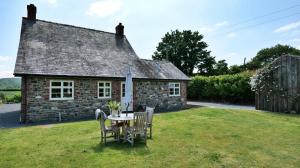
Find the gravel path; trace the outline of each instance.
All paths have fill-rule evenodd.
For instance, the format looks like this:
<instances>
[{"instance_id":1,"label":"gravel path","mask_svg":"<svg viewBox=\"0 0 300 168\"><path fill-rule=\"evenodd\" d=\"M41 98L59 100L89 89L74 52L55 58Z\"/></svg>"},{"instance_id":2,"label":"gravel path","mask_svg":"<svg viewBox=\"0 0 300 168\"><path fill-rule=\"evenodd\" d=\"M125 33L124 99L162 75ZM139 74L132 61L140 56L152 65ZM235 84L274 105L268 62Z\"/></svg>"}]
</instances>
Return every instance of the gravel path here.
<instances>
[{"instance_id":1,"label":"gravel path","mask_svg":"<svg viewBox=\"0 0 300 168\"><path fill-rule=\"evenodd\" d=\"M192 101L188 101L187 103L188 105L192 105L203 106L213 108L219 108L236 109L251 110L255 110L255 107L254 106L240 105L236 105L221 103L204 102Z\"/></svg>"},{"instance_id":2,"label":"gravel path","mask_svg":"<svg viewBox=\"0 0 300 168\"><path fill-rule=\"evenodd\" d=\"M19 124L19 119L20 109L21 105L19 104L4 104L0 105L0 128L11 128L18 127L23 126Z\"/></svg>"}]
</instances>

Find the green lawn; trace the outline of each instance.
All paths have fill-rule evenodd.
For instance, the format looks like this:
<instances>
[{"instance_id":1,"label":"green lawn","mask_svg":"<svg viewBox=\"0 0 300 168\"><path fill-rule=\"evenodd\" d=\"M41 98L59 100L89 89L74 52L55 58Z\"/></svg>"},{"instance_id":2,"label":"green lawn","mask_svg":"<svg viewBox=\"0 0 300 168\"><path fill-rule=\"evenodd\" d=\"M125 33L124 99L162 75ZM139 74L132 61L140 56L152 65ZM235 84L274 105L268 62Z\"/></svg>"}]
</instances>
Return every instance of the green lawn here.
<instances>
[{"instance_id":1,"label":"green lawn","mask_svg":"<svg viewBox=\"0 0 300 168\"><path fill-rule=\"evenodd\" d=\"M250 111L203 108L198 108L177 112L160 114L154 116L154 135L152 140L148 140L147 145L140 143L133 147L128 144L124 144L110 143L106 146L99 143L99 124L95 121L86 121L60 124L56 124L48 126L36 126L13 129L4 129L0 130L0 168L13 167L276 167L280 168L295 167L300 167L300 116Z\"/></svg>"}]
</instances>

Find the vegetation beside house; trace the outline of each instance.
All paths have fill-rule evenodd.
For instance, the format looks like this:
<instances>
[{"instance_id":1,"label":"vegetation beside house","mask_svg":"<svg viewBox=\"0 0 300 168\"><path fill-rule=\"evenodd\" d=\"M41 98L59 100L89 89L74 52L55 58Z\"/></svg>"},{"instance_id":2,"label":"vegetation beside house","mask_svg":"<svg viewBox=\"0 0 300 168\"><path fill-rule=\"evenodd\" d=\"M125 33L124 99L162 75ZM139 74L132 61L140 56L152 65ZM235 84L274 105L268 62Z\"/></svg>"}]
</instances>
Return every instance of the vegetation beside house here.
<instances>
[{"instance_id":1,"label":"vegetation beside house","mask_svg":"<svg viewBox=\"0 0 300 168\"><path fill-rule=\"evenodd\" d=\"M203 76L197 76L193 77L188 86L188 99L206 101L211 101L231 103L248 104L254 104L254 92L251 90L250 79L253 76L254 72L248 71L249 72L238 73L240 74L227 75L211 76L207 77Z\"/></svg>"},{"instance_id":2,"label":"vegetation beside house","mask_svg":"<svg viewBox=\"0 0 300 168\"><path fill-rule=\"evenodd\" d=\"M3 103L20 103L21 101L21 94L20 90L21 84L21 79L19 78L3 78L1 79L0 80L0 104Z\"/></svg>"},{"instance_id":3,"label":"vegetation beside house","mask_svg":"<svg viewBox=\"0 0 300 168\"><path fill-rule=\"evenodd\" d=\"M0 91L0 99L1 103L5 103L3 104L10 103L20 103L21 101L21 91Z\"/></svg>"},{"instance_id":4,"label":"vegetation beside house","mask_svg":"<svg viewBox=\"0 0 300 168\"><path fill-rule=\"evenodd\" d=\"M288 168L299 167L300 159L299 128L300 124L300 120L299 116L291 115L238 110L203 108L196 108L178 112L155 115L153 122L153 139L148 139L146 147L142 141L132 148L129 144L108 143L106 146L100 143L99 134L100 127L97 121L86 121L69 123L35 126L12 129L5 129L0 131L0 167L283 167Z\"/></svg>"}]
</instances>

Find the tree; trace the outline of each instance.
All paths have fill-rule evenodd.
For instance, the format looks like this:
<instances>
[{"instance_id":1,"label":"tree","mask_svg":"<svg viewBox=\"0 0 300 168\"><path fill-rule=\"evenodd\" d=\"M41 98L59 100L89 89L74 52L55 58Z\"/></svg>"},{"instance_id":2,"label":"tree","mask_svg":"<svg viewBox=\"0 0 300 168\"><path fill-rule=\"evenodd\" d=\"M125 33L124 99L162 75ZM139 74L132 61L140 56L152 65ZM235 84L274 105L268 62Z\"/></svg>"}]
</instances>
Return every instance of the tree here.
<instances>
[{"instance_id":1,"label":"tree","mask_svg":"<svg viewBox=\"0 0 300 168\"><path fill-rule=\"evenodd\" d=\"M227 65L226 60L221 60L217 62L214 67L215 71L215 75L220 75L227 74L228 72L228 63Z\"/></svg>"},{"instance_id":2,"label":"tree","mask_svg":"<svg viewBox=\"0 0 300 168\"><path fill-rule=\"evenodd\" d=\"M246 64L247 69L251 69L249 70L261 68L270 63L277 58L285 54L299 55L300 57L300 50L288 45L284 45L278 44L274 46L273 47L261 49L256 55L250 62Z\"/></svg>"},{"instance_id":3,"label":"tree","mask_svg":"<svg viewBox=\"0 0 300 168\"><path fill-rule=\"evenodd\" d=\"M210 71L210 67L205 67L206 63L211 63L213 57L210 58L210 52L206 49L208 46L203 40L203 35L199 34L199 32L193 32L190 30L186 30L182 31L174 30L176 31L167 32L160 43L158 44L157 49L154 53L152 57L155 60L161 60L165 59L171 62L178 68L187 75L192 76L195 68L200 66L201 70ZM207 66L211 66L210 64Z\"/></svg>"},{"instance_id":4,"label":"tree","mask_svg":"<svg viewBox=\"0 0 300 168\"><path fill-rule=\"evenodd\" d=\"M214 66L216 64L215 57L209 56L205 58L197 65L198 73L196 74L200 75L205 76L210 76L215 75L215 71Z\"/></svg>"},{"instance_id":5,"label":"tree","mask_svg":"<svg viewBox=\"0 0 300 168\"><path fill-rule=\"evenodd\" d=\"M229 67L229 69L228 73L231 74L236 74L244 71L243 65L238 66L240 65L233 65Z\"/></svg>"}]
</instances>

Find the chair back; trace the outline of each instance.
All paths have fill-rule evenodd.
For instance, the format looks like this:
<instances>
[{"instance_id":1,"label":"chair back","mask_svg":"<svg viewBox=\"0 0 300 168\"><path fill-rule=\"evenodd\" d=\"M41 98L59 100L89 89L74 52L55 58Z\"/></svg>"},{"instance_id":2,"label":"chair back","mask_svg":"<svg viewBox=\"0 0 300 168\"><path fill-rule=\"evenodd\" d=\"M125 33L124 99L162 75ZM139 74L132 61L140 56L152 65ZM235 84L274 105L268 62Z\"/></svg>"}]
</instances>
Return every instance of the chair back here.
<instances>
[{"instance_id":1,"label":"chair back","mask_svg":"<svg viewBox=\"0 0 300 168\"><path fill-rule=\"evenodd\" d=\"M154 111L154 108L148 107L146 107L146 111L148 116L147 118L147 122L148 124L152 124L153 115Z\"/></svg>"},{"instance_id":2,"label":"chair back","mask_svg":"<svg viewBox=\"0 0 300 168\"><path fill-rule=\"evenodd\" d=\"M107 115L102 111L100 113L100 126L102 131L105 131L106 130L105 121L107 119Z\"/></svg>"},{"instance_id":3,"label":"chair back","mask_svg":"<svg viewBox=\"0 0 300 168\"><path fill-rule=\"evenodd\" d=\"M134 119L133 123L134 121L133 125L135 130L135 133L141 133L141 134L145 132L147 128L147 112L134 112Z\"/></svg>"}]
</instances>

